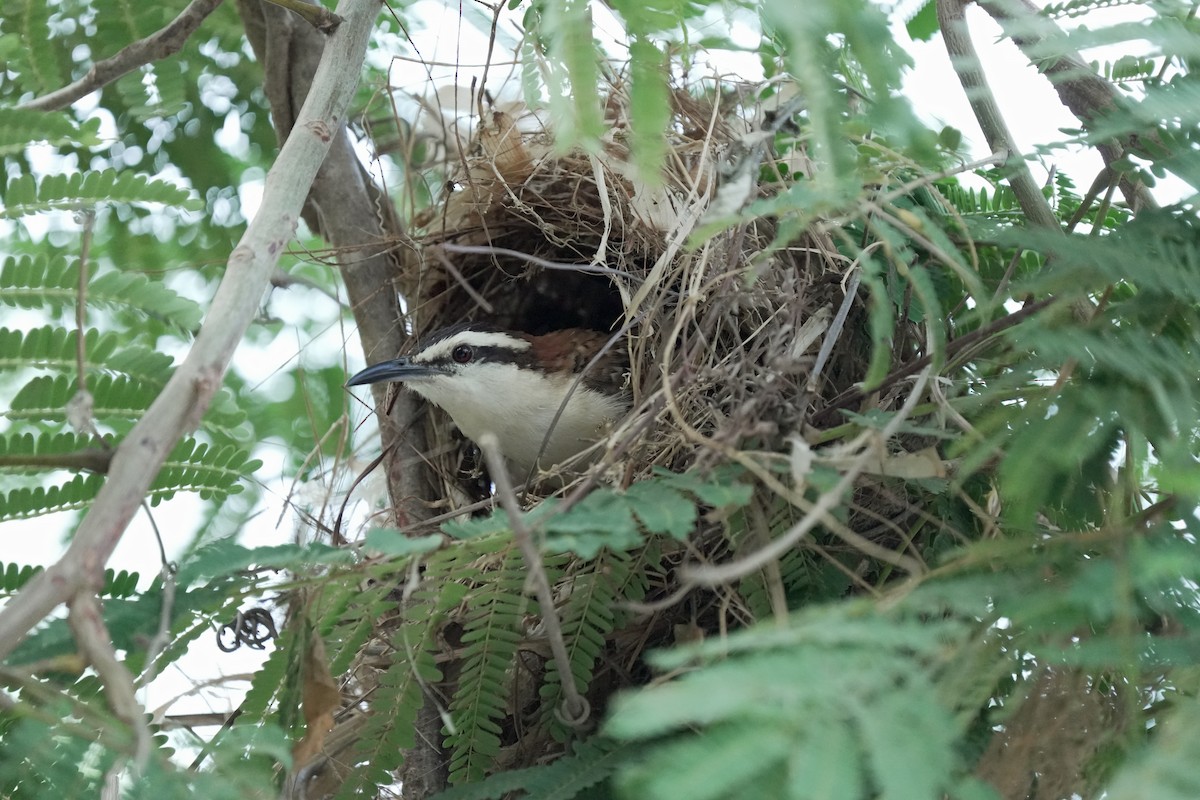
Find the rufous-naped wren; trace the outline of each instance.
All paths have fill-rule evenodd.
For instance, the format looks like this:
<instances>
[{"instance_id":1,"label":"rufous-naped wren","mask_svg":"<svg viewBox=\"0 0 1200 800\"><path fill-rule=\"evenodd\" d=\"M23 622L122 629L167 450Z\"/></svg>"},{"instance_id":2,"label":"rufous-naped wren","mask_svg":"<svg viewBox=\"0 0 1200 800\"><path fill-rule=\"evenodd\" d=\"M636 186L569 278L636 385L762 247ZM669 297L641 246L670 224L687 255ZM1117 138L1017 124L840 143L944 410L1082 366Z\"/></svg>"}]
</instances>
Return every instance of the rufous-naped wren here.
<instances>
[{"instance_id":1,"label":"rufous-naped wren","mask_svg":"<svg viewBox=\"0 0 1200 800\"><path fill-rule=\"evenodd\" d=\"M567 461L601 438L605 427L628 412L630 404L627 361L623 346L613 346L592 365L592 361L607 341L608 335L585 329L565 329L538 335L500 329L483 323L467 323L440 329L423 339L412 354L374 364L348 379L349 386L399 380L422 397L445 410L465 436L476 442L487 432L494 435L517 480L523 479L534 467L549 468Z\"/></svg>"}]
</instances>

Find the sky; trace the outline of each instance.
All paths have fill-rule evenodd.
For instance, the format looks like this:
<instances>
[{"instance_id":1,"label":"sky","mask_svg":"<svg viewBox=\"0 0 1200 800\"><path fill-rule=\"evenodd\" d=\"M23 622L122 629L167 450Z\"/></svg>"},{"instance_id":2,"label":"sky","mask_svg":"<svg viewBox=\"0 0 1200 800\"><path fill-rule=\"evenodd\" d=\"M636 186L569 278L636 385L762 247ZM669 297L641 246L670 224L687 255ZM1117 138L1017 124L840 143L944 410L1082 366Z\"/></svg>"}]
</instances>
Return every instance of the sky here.
<instances>
[{"instance_id":1,"label":"sky","mask_svg":"<svg viewBox=\"0 0 1200 800\"><path fill-rule=\"evenodd\" d=\"M434 94L447 108L462 104L463 90L481 70L470 65L486 53L488 20L473 5L420 0L409 9L408 18L422 21L411 28L418 56L399 41L389 68L396 89L418 96ZM1026 61L1014 45L1000 40L1000 30L977 6L968 7L968 22L992 87L1022 149L1063 138L1059 128L1073 127L1077 121L1062 107L1052 88ZM337 322L341 312L336 304L316 292L275 293L270 312L285 320L302 315L327 321L326 332L314 341L300 343L281 336L268 348L239 350L234 367L269 391L275 369L294 358L327 364L348 347L350 372L364 365L357 341L344 342ZM924 120L951 125L963 131L971 158L986 155L988 151L938 36L929 42L910 42L900 19L894 28L898 43L911 54L916 64L905 79L905 91ZM263 654L245 652L217 659L209 636L197 644L196 653L171 668L148 691L144 699L150 710L192 690L196 683L214 678L214 669L228 675L252 672ZM4 525L6 559L25 563L51 563L62 551L66 528L76 515L58 515ZM263 510L247 533L246 545L293 540L298 523L290 512L281 516L282 500L291 487L282 477L268 481ZM139 514L114 553L110 567L141 572L147 582L160 568L146 516ZM1056 156L1057 162L1034 164L1035 178L1043 181L1051 165L1070 174L1078 186L1087 186L1102 166L1099 156L1089 151ZM185 493L155 509L155 519L166 529L175 521L186 528L202 515L199 498ZM191 694L171 708L175 714L228 709L231 691L220 687ZM754 79L759 71L755 56L730 56L708 65L710 69ZM282 475L282 454L267 447L254 455L266 462L263 475ZM249 214L261 193L261 182L251 181L238 190ZM515 28L502 26L494 62L505 61L505 44L518 41ZM190 540L190 529L167 537L172 557ZM494 67L489 74L489 84L497 87L508 73L504 67ZM370 420L357 436L359 443L375 441ZM731 34L753 45L752 32L734 26ZM1087 53L1088 58L1115 60L1122 52ZM230 122L227 134L233 147L240 129ZM357 406L356 428L369 415L365 407ZM595 9L598 27L616 26ZM461 7L476 15L463 24L458 15ZM365 497L380 496L382 486L365 490ZM1126 15L1141 13L1140 9L1127 7L1115 10ZM464 64L462 68L423 65L427 63ZM711 24L729 30L727 21L715 18ZM1174 199L1169 185L1164 199Z\"/></svg>"}]
</instances>

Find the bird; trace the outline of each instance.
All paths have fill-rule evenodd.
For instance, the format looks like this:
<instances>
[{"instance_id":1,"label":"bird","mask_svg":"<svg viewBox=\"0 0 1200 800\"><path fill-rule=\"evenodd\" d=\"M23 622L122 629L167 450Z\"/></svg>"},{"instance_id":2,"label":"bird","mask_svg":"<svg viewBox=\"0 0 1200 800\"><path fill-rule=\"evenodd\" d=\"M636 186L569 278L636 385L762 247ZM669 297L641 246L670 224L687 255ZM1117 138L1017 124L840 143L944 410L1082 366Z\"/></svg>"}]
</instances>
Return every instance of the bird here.
<instances>
[{"instance_id":1,"label":"bird","mask_svg":"<svg viewBox=\"0 0 1200 800\"><path fill-rule=\"evenodd\" d=\"M442 328L423 338L412 353L374 364L350 377L347 387L387 381L403 382L409 389L446 411L465 436L478 444L483 435L493 433L513 475L521 479L534 474L535 467L548 469L567 461L601 438L606 427L624 416L630 408L627 361L622 347L612 347L597 357L610 337L600 332L578 328L558 330L539 335L505 329L477 321Z\"/></svg>"}]
</instances>

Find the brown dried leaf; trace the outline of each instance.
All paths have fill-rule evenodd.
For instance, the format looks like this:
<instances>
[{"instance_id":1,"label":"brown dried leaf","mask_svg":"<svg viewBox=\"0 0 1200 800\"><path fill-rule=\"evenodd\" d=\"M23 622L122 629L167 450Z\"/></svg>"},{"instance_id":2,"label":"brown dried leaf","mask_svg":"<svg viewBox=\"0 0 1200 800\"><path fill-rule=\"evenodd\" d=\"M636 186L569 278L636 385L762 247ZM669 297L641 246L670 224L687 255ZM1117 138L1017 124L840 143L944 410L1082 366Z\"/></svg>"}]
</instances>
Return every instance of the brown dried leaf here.
<instances>
[{"instance_id":1,"label":"brown dried leaf","mask_svg":"<svg viewBox=\"0 0 1200 800\"><path fill-rule=\"evenodd\" d=\"M326 735L334 726L334 712L339 708L341 699L340 691L329 670L327 658L322 639L315 634L310 638L303 669L302 704L306 725L305 737L292 749L296 768L305 765L321 752Z\"/></svg>"}]
</instances>

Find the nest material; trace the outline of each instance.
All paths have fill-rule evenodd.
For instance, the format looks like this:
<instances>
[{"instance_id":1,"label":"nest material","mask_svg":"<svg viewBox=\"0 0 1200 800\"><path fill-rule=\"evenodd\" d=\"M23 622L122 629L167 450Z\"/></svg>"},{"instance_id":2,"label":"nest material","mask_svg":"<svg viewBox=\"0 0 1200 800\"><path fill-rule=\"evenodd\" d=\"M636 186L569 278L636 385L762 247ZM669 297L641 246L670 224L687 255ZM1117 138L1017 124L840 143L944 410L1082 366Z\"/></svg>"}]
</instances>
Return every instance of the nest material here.
<instances>
[{"instance_id":1,"label":"nest material","mask_svg":"<svg viewBox=\"0 0 1200 800\"><path fill-rule=\"evenodd\" d=\"M668 158L658 183L640 179L625 144L628 97L616 90L606 105L610 133L599 153L556 153L549 135L503 113L492 114L453 175L447 200L415 221L420 247L407 251L396 286L406 299L418 335L452 323L478 319L534 333L576 326L612 332L630 356L634 410L605 440L599 469L617 483L634 482L659 466L676 472L735 459L786 465L794 436L811 437L815 420L863 377L870 352L863 304L850 277L852 263L833 246L831 225L810 225L799 239L782 237L783 221L757 216L702 238L694 237L718 192L723 166L751 151L745 141L761 141L749 119L762 119L761 110L744 104L721 109L684 91L675 92ZM692 592L687 600L611 631L587 692L597 716L614 690L650 678L640 655L646 649L750 623L764 612L749 578L734 588ZM761 546L764 537L789 526L799 512L761 484L746 511L752 532L733 538L721 520L703 519L687 543L656 544L656 567L645 574L647 602L675 596L680 585L677 567L685 561L720 561ZM529 707L512 708L501 724L505 767L537 763L562 746L545 728L546 710L537 699L548 654L540 651L541 637L525 641L513 680ZM813 559L825 559L847 584L869 585L867 559L844 541L807 541L807 557L794 551L774 565L774 583L756 582L779 612L783 583L810 572ZM906 546L900 518L914 508L897 490L860 483L850 504L849 527L877 541ZM463 480L462 444L457 452L430 452L450 508L487 493L487 479ZM785 161L767 153L761 171L789 176L775 184L758 183L748 201L782 191L809 165L798 142ZM436 409L427 418L429 442L450 442L453 423ZM453 620L470 617L467 605L450 614L438 637L445 652L456 652ZM374 670L365 660L355 672L368 695ZM920 335L902 320L897 334L915 343ZM393 624L382 620L376 634L386 641ZM455 671L447 665L447 684L437 690L449 695ZM890 408L896 397L872 397L874 404ZM475 248L451 253L450 246Z\"/></svg>"},{"instance_id":2,"label":"nest material","mask_svg":"<svg viewBox=\"0 0 1200 800\"><path fill-rule=\"evenodd\" d=\"M725 458L734 447L781 454L788 450L787 437L801 433L814 412L862 377L869 351L860 305L856 303L820 375L814 374L815 358L829 323L845 299L849 261L835 250L827 232L808 233L800 241L779 241L776 221L758 218L718 232L698 242L689 239L702 224L728 160L744 152L755 126L683 91L674 93L670 153L657 186L640 179L625 142L626 97L618 90L607 101L609 133L600 152L556 154L549 134L523 131L523 124L506 113L492 113L453 177L448 201L415 221L427 231L397 280L420 333L467 319L486 319L502 326L537 333L573 326L615 332L626 326L636 410L607 442L607 463L618 466L624 480L635 480L656 465L680 471L697 459ZM765 163L787 175L808 165L797 149L786 163ZM441 466L447 480L460 466L453 457ZM757 188L759 198L787 187L782 184ZM451 252L443 245L475 247L476 253ZM431 441L445 441L445 429L431 432ZM756 116L756 109L731 109ZM449 425L439 414L433 424Z\"/></svg>"}]
</instances>

